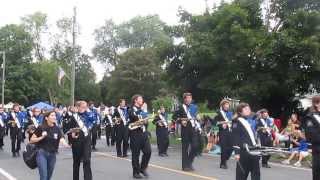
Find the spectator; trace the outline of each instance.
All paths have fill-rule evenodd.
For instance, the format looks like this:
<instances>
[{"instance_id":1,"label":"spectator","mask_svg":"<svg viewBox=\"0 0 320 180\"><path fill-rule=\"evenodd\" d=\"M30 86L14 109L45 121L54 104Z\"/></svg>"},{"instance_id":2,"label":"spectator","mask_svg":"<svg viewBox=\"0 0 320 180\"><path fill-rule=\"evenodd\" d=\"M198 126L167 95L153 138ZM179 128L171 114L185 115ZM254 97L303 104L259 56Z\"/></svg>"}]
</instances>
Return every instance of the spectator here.
<instances>
[{"instance_id":1,"label":"spectator","mask_svg":"<svg viewBox=\"0 0 320 180\"><path fill-rule=\"evenodd\" d=\"M296 156L298 157L298 160L295 164L294 162L294 166L299 167L301 166L301 161L306 157L309 155L308 149L308 145L306 141L305 136L301 131L295 131L293 135L291 152L292 152L290 156L287 160L282 161L283 164L285 164L289 165L291 160Z\"/></svg>"}]
</instances>

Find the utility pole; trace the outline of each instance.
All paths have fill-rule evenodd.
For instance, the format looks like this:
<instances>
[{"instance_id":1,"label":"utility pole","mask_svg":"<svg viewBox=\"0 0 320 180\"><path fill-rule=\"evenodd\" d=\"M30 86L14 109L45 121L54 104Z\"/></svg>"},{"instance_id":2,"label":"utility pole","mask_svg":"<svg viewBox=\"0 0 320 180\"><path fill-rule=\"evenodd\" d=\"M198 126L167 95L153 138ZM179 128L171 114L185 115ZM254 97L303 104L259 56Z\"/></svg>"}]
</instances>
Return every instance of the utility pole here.
<instances>
[{"instance_id":1,"label":"utility pole","mask_svg":"<svg viewBox=\"0 0 320 180\"><path fill-rule=\"evenodd\" d=\"M2 66L2 100L1 98L2 107L4 107L4 94L5 80L5 64L6 60L5 51L1 51L0 53L2 53L2 57L3 61Z\"/></svg>"},{"instance_id":2,"label":"utility pole","mask_svg":"<svg viewBox=\"0 0 320 180\"><path fill-rule=\"evenodd\" d=\"M73 106L74 106L75 102L74 104L75 88L75 69L76 53L76 46L75 48L76 44L76 7L74 7L73 25L73 32L72 37L73 35L73 49L72 53L73 52L72 64L71 81L71 98L70 105Z\"/></svg>"}]
</instances>

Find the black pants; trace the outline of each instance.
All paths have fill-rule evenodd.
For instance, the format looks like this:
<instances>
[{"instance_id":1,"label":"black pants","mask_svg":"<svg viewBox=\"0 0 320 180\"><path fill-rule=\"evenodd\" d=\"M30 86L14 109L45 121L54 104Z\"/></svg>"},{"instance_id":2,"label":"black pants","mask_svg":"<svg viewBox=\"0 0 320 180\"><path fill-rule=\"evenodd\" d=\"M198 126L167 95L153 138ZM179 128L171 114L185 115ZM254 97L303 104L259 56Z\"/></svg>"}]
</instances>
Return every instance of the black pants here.
<instances>
[{"instance_id":1,"label":"black pants","mask_svg":"<svg viewBox=\"0 0 320 180\"><path fill-rule=\"evenodd\" d=\"M127 154L128 146L129 146L128 142L129 140L128 127L127 127L122 124L115 126L116 136L116 144L117 156L126 156Z\"/></svg>"},{"instance_id":2,"label":"black pants","mask_svg":"<svg viewBox=\"0 0 320 180\"><path fill-rule=\"evenodd\" d=\"M112 127L111 130L111 145L113 146L115 144L116 140L116 134L115 127Z\"/></svg>"},{"instance_id":3,"label":"black pants","mask_svg":"<svg viewBox=\"0 0 320 180\"><path fill-rule=\"evenodd\" d=\"M23 139L23 129L21 128L15 127L11 127L10 130L11 146L11 152L14 153L19 152L21 148L21 143Z\"/></svg>"},{"instance_id":4,"label":"black pants","mask_svg":"<svg viewBox=\"0 0 320 180\"><path fill-rule=\"evenodd\" d=\"M5 135L5 131L6 131L5 127L0 127L0 147L3 147L4 145L4 143L3 139Z\"/></svg>"},{"instance_id":5,"label":"black pants","mask_svg":"<svg viewBox=\"0 0 320 180\"><path fill-rule=\"evenodd\" d=\"M320 147L319 145L317 146L313 146L312 151L312 170L313 180L319 180L320 178Z\"/></svg>"},{"instance_id":6,"label":"black pants","mask_svg":"<svg viewBox=\"0 0 320 180\"><path fill-rule=\"evenodd\" d=\"M259 133L259 135L261 146L272 147L272 139L271 135L270 135L267 133ZM263 156L262 157L262 164L267 165L269 160L271 156L272 155L265 155Z\"/></svg>"},{"instance_id":7,"label":"black pants","mask_svg":"<svg viewBox=\"0 0 320 180\"><path fill-rule=\"evenodd\" d=\"M72 139L72 143L73 163L73 180L79 180L79 173L80 163L83 162L83 168L84 176L84 180L92 180L91 161L91 139L90 134L86 137L81 133L78 138L79 139L73 140Z\"/></svg>"},{"instance_id":8,"label":"black pants","mask_svg":"<svg viewBox=\"0 0 320 180\"><path fill-rule=\"evenodd\" d=\"M159 154L166 154L167 152L167 151L169 144L169 138L168 129L165 127L157 127L156 130L157 141L158 151Z\"/></svg>"},{"instance_id":9,"label":"black pants","mask_svg":"<svg viewBox=\"0 0 320 180\"><path fill-rule=\"evenodd\" d=\"M182 129L182 169L187 168L191 168L193 163L194 159L199 151L200 143L200 136L199 132L193 131L195 130L191 130L185 131L187 130Z\"/></svg>"},{"instance_id":10,"label":"black pants","mask_svg":"<svg viewBox=\"0 0 320 180\"><path fill-rule=\"evenodd\" d=\"M249 173L251 173L251 180L260 180L260 172L259 159L261 159L257 156L253 156L243 151L240 154L240 159L241 160L237 161L236 172L236 180L246 180L248 177Z\"/></svg>"},{"instance_id":11,"label":"black pants","mask_svg":"<svg viewBox=\"0 0 320 180\"><path fill-rule=\"evenodd\" d=\"M110 143L112 131L112 127L110 126L106 126L105 128L106 140L107 146L110 146Z\"/></svg>"},{"instance_id":12,"label":"black pants","mask_svg":"<svg viewBox=\"0 0 320 180\"><path fill-rule=\"evenodd\" d=\"M146 132L141 132L143 131L139 129L130 132L130 145L132 153L132 160L133 174L137 174L141 172L142 171L146 170L147 167L151 156L151 146L149 140L149 138ZM140 155L140 150L143 153L141 163L139 163Z\"/></svg>"},{"instance_id":13,"label":"black pants","mask_svg":"<svg viewBox=\"0 0 320 180\"><path fill-rule=\"evenodd\" d=\"M231 132L227 129L223 130L220 130L219 133L219 140L221 148L221 160L220 165L226 165L227 159L228 161L231 156L233 151L232 145L232 141Z\"/></svg>"},{"instance_id":14,"label":"black pants","mask_svg":"<svg viewBox=\"0 0 320 180\"><path fill-rule=\"evenodd\" d=\"M98 125L95 124L92 129L91 132L92 132L91 134L91 138L92 138L91 140L92 144L91 142L92 148L95 148L97 140L98 134Z\"/></svg>"},{"instance_id":15,"label":"black pants","mask_svg":"<svg viewBox=\"0 0 320 180\"><path fill-rule=\"evenodd\" d=\"M97 133L98 139L101 139L101 132L102 134L101 129L101 125L99 123L97 126Z\"/></svg>"}]
</instances>

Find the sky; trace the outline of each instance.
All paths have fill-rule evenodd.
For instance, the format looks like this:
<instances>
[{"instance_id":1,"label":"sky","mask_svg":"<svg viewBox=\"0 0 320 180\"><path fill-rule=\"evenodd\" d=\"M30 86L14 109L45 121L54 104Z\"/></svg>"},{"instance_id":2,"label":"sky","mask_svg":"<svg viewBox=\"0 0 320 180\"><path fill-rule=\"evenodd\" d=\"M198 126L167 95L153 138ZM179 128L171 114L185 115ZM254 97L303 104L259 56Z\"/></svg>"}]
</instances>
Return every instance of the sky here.
<instances>
[{"instance_id":1,"label":"sky","mask_svg":"<svg viewBox=\"0 0 320 180\"><path fill-rule=\"evenodd\" d=\"M161 20L170 25L177 24L179 20L177 16L178 9L180 6L184 9L194 14L200 14L204 12L206 8L206 4L211 8L214 4L218 5L221 0L194 0L11 0L1 1L0 16L0 27L9 24L13 24L20 23L21 17L31 14L37 11L39 11L47 14L49 29L54 26L57 20L63 17L73 17L73 7L77 7L77 21L80 25L80 33L77 38L77 43L82 47L84 52L91 55L91 51L94 46L94 41L93 30L103 25L106 19L113 19L118 24L128 20L138 15L143 16L153 14L158 14ZM97 75L97 81L102 79L104 72L104 66L94 60L92 63L94 69ZM51 44L48 42L44 42L44 44Z\"/></svg>"}]
</instances>

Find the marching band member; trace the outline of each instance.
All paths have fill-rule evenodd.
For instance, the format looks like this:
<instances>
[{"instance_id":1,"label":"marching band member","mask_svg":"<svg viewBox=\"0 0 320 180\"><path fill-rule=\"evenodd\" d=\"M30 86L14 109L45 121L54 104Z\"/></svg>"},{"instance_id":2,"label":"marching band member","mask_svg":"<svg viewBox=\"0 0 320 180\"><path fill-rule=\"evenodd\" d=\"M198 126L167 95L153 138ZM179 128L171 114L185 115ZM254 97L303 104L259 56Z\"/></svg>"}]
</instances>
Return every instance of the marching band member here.
<instances>
[{"instance_id":1,"label":"marching band member","mask_svg":"<svg viewBox=\"0 0 320 180\"><path fill-rule=\"evenodd\" d=\"M192 94L190 93L184 93L183 95L183 99L184 101L182 105L178 110L174 113L173 118L174 119L181 123L182 151L182 170L185 171L194 171L192 164L198 152L201 145L200 140L201 142L201 129L200 124L197 119L198 113L198 109L196 105L192 103Z\"/></svg>"},{"instance_id":2,"label":"marching band member","mask_svg":"<svg viewBox=\"0 0 320 180\"><path fill-rule=\"evenodd\" d=\"M10 128L11 147L12 157L20 156L21 143L23 140L24 129L25 123L25 115L24 113L20 111L20 107L17 103L13 105L13 110L10 115L10 119L8 123Z\"/></svg>"},{"instance_id":3,"label":"marching band member","mask_svg":"<svg viewBox=\"0 0 320 180\"><path fill-rule=\"evenodd\" d=\"M113 128L114 124L112 118L112 114L111 116L112 112L111 109L107 109L105 113L106 113L103 120L105 127L106 140L107 146L110 146L110 139L112 139Z\"/></svg>"},{"instance_id":4,"label":"marching band member","mask_svg":"<svg viewBox=\"0 0 320 180\"><path fill-rule=\"evenodd\" d=\"M261 146L270 147L272 147L273 146L271 128L272 120L269 116L268 111L267 109L263 109L259 111L258 111L260 115L257 116L261 118L258 118L257 121L257 126L258 138L259 136ZM271 168L268 162L271 156L269 155L266 155L262 156L262 167L269 168Z\"/></svg>"},{"instance_id":5,"label":"marching band member","mask_svg":"<svg viewBox=\"0 0 320 180\"><path fill-rule=\"evenodd\" d=\"M33 108L31 112L29 113L30 117L28 125L29 124L31 124L36 126L37 127L41 125L43 121L43 119L44 119L42 114L41 113L41 109L40 109L36 107L37 108Z\"/></svg>"},{"instance_id":6,"label":"marching band member","mask_svg":"<svg viewBox=\"0 0 320 180\"><path fill-rule=\"evenodd\" d=\"M218 128L219 126L219 131L218 135L221 148L221 155L220 168L224 169L228 169L227 163L227 159L228 161L231 156L233 151L232 145L231 132L231 125L233 114L229 109L230 109L230 103L227 99L223 99L220 103L220 109L217 114L215 118L215 122L219 123Z\"/></svg>"},{"instance_id":7,"label":"marching band member","mask_svg":"<svg viewBox=\"0 0 320 180\"><path fill-rule=\"evenodd\" d=\"M146 129L146 125L148 122L148 113L143 110L142 108L144 103L143 98L141 95L134 95L132 98L132 107L129 112L129 127L128 127L130 131L129 133L130 137L130 145L132 153L132 159L133 177L136 179L140 179L143 177L139 174L141 173L143 176L147 177L149 176L146 170L147 170L148 165L151 155L151 147L148 134L147 133ZM143 154L141 163L139 163L140 150Z\"/></svg>"},{"instance_id":8,"label":"marching band member","mask_svg":"<svg viewBox=\"0 0 320 180\"><path fill-rule=\"evenodd\" d=\"M56 108L55 106L54 111L56 115L56 125L59 127L63 126L62 125L63 115L62 117L61 109L57 107Z\"/></svg>"},{"instance_id":9,"label":"marching band member","mask_svg":"<svg viewBox=\"0 0 320 180\"><path fill-rule=\"evenodd\" d=\"M79 180L79 171L80 163L83 162L84 180L92 180L91 161L91 130L94 124L95 118L93 112L89 111L88 106L86 101L78 101L76 104L76 109L73 110L71 121L68 124L69 129L67 134L70 136L73 158L73 180Z\"/></svg>"},{"instance_id":10,"label":"marching band member","mask_svg":"<svg viewBox=\"0 0 320 180\"><path fill-rule=\"evenodd\" d=\"M3 139L6 133L6 127L8 115L4 112L4 110L2 106L0 106L0 150L3 150L4 143Z\"/></svg>"},{"instance_id":11,"label":"marching band member","mask_svg":"<svg viewBox=\"0 0 320 180\"><path fill-rule=\"evenodd\" d=\"M94 151L98 150L96 148L96 144L98 136L98 128L100 128L100 122L97 122L101 120L98 118L100 118L96 108L95 109L94 102L90 101L92 102L89 102L89 109L92 113L94 116L94 122L91 132L92 139L91 143L92 147L93 152Z\"/></svg>"},{"instance_id":12,"label":"marching band member","mask_svg":"<svg viewBox=\"0 0 320 180\"><path fill-rule=\"evenodd\" d=\"M129 144L128 145L129 137L128 124L129 118L128 109L126 106L126 102L124 99L120 99L120 101L119 105L115 110L113 117L115 118L115 125L114 129L116 134L116 142L117 156L120 157L127 157L127 151Z\"/></svg>"},{"instance_id":13,"label":"marching band member","mask_svg":"<svg viewBox=\"0 0 320 180\"><path fill-rule=\"evenodd\" d=\"M35 129L37 128L42 124L43 120L43 115L41 113L41 109L36 107L31 110L33 111L29 111L29 119L27 125L27 132L29 136L29 141L32 136L32 133L33 135Z\"/></svg>"},{"instance_id":14,"label":"marching band member","mask_svg":"<svg viewBox=\"0 0 320 180\"><path fill-rule=\"evenodd\" d=\"M310 108L310 112L308 113L304 119L305 128L306 136L307 140L312 144L312 170L313 180L319 180L320 178L320 96L314 96L312 99L312 107Z\"/></svg>"},{"instance_id":15,"label":"marching band member","mask_svg":"<svg viewBox=\"0 0 320 180\"><path fill-rule=\"evenodd\" d=\"M168 122L168 116L165 111L165 109L162 105L159 110L158 114L153 121L153 122L156 126L156 134L157 138L158 152L160 157L168 156L167 151L169 145L169 141Z\"/></svg>"},{"instance_id":16,"label":"marching band member","mask_svg":"<svg viewBox=\"0 0 320 180\"><path fill-rule=\"evenodd\" d=\"M240 103L236 109L236 118L232 122L232 132L233 146L239 147L239 149L235 149L235 159L237 160L236 173L236 180L246 180L250 172L251 174L251 180L260 180L260 175L259 156L255 156L248 153L243 145L246 144L249 146L255 146L257 145L254 132L250 123L251 110L249 105L245 103Z\"/></svg>"}]
</instances>

